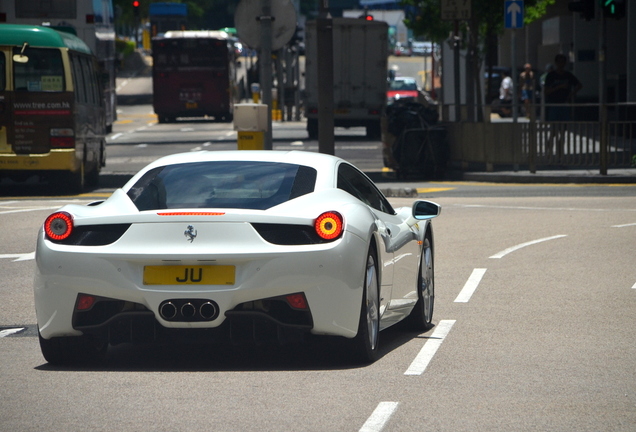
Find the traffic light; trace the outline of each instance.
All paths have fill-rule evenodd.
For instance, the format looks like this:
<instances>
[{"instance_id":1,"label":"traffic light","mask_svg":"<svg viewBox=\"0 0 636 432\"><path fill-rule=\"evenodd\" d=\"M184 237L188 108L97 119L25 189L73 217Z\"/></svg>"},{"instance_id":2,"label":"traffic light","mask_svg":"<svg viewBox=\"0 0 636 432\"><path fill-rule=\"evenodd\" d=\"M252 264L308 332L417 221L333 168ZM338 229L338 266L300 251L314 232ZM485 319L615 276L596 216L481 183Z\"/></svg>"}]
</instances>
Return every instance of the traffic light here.
<instances>
[{"instance_id":1,"label":"traffic light","mask_svg":"<svg viewBox=\"0 0 636 432\"><path fill-rule=\"evenodd\" d=\"M365 14L361 15L357 18L362 19L368 21L373 21L374 19L374 17L372 15L368 14Z\"/></svg>"},{"instance_id":2,"label":"traffic light","mask_svg":"<svg viewBox=\"0 0 636 432\"><path fill-rule=\"evenodd\" d=\"M570 1L568 5L569 11L574 12L579 12L583 18L587 21L594 19L595 13L595 1L600 1L598 0L577 0L575 1ZM608 0L599 0L601 1L606 1Z\"/></svg>"},{"instance_id":3,"label":"traffic light","mask_svg":"<svg viewBox=\"0 0 636 432\"><path fill-rule=\"evenodd\" d=\"M626 0L600 0L600 3L604 17L608 18L619 19L623 18L625 15L626 6L625 4Z\"/></svg>"},{"instance_id":4,"label":"traffic light","mask_svg":"<svg viewBox=\"0 0 636 432\"><path fill-rule=\"evenodd\" d=\"M137 18L140 16L139 8L140 4L140 1L136 0L135 0L132 2L134 17Z\"/></svg>"}]
</instances>

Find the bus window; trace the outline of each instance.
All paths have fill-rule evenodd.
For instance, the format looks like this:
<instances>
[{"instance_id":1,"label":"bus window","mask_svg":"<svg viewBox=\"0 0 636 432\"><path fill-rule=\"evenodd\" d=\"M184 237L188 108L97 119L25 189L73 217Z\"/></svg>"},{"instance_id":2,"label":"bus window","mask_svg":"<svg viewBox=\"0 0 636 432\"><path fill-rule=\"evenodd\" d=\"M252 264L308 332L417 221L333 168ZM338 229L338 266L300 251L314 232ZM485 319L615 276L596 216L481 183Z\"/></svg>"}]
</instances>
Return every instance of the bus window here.
<instances>
[{"instance_id":1,"label":"bus window","mask_svg":"<svg viewBox=\"0 0 636 432\"><path fill-rule=\"evenodd\" d=\"M84 79L86 87L86 102L92 105L98 105L97 98L95 92L96 83L94 77L95 76L92 69L90 61L87 57L81 57L81 62Z\"/></svg>"},{"instance_id":2,"label":"bus window","mask_svg":"<svg viewBox=\"0 0 636 432\"><path fill-rule=\"evenodd\" d=\"M86 99L86 95L80 59L79 55L71 55L70 57L72 72L73 70L73 76L74 90L75 100L80 103L85 103Z\"/></svg>"},{"instance_id":3,"label":"bus window","mask_svg":"<svg viewBox=\"0 0 636 432\"><path fill-rule=\"evenodd\" d=\"M31 48L24 51L29 60L25 63L14 62L14 87L16 91L45 92L60 92L64 90L64 72L60 50ZM13 53L20 54L21 48L14 48Z\"/></svg>"}]
</instances>

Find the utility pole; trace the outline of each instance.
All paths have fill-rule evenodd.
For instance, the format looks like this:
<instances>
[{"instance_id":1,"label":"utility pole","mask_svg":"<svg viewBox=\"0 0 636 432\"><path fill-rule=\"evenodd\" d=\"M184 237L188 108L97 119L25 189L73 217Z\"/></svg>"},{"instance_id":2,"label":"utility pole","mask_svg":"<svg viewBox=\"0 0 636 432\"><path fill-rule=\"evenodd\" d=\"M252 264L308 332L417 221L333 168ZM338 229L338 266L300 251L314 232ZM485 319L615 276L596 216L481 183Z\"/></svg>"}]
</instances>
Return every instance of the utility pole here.
<instances>
[{"instance_id":1,"label":"utility pole","mask_svg":"<svg viewBox=\"0 0 636 432\"><path fill-rule=\"evenodd\" d=\"M272 23L271 0L261 0L261 14L259 18L261 34L259 60L260 81L263 97L263 102L267 107L267 114L268 118L267 123L268 127L264 135L263 149L268 150L272 150L273 146L272 141L272 55Z\"/></svg>"},{"instance_id":2,"label":"utility pole","mask_svg":"<svg viewBox=\"0 0 636 432\"><path fill-rule=\"evenodd\" d=\"M334 94L333 83L334 79L333 52L333 21L328 10L328 0L319 0L320 4L319 17L316 21L317 39L317 52L318 58L316 59L317 67L318 89L318 126L319 152L332 155L335 155L334 132Z\"/></svg>"}]
</instances>

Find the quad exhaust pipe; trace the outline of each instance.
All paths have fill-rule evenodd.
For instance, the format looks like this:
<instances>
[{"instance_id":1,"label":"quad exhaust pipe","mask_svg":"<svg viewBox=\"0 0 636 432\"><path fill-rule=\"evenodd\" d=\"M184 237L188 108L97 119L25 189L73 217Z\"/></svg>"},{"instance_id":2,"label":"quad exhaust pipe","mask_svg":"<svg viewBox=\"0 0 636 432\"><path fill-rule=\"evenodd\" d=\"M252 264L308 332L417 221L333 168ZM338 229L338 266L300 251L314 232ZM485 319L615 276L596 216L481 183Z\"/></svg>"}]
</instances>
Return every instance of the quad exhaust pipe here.
<instances>
[{"instance_id":1,"label":"quad exhaust pipe","mask_svg":"<svg viewBox=\"0 0 636 432\"><path fill-rule=\"evenodd\" d=\"M218 305L213 301L205 299L175 299L162 302L159 307L159 314L164 320L174 322L200 322L211 321L217 318L219 313Z\"/></svg>"}]
</instances>

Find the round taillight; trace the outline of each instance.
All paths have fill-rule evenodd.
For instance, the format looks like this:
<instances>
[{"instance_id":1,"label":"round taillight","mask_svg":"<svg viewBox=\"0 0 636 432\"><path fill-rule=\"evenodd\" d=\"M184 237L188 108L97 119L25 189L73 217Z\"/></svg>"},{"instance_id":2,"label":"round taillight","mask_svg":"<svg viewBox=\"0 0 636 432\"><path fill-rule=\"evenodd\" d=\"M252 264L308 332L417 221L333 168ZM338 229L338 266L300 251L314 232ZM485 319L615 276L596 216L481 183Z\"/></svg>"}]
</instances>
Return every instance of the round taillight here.
<instances>
[{"instance_id":1,"label":"round taillight","mask_svg":"<svg viewBox=\"0 0 636 432\"><path fill-rule=\"evenodd\" d=\"M45 220L44 229L46 236L50 239L56 241L60 241L69 237L73 230L73 218L68 212L57 212L52 214Z\"/></svg>"},{"instance_id":2,"label":"round taillight","mask_svg":"<svg viewBox=\"0 0 636 432\"><path fill-rule=\"evenodd\" d=\"M322 214L315 220L314 225L316 232L320 237L326 240L333 240L337 238L342 234L343 228L343 220L341 215L336 212L326 212Z\"/></svg>"}]
</instances>

